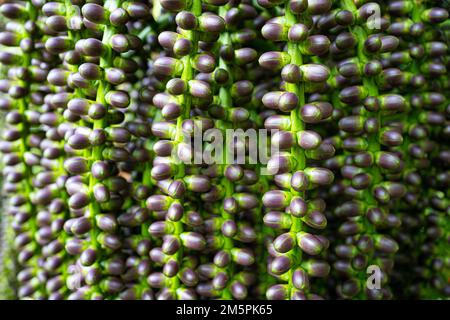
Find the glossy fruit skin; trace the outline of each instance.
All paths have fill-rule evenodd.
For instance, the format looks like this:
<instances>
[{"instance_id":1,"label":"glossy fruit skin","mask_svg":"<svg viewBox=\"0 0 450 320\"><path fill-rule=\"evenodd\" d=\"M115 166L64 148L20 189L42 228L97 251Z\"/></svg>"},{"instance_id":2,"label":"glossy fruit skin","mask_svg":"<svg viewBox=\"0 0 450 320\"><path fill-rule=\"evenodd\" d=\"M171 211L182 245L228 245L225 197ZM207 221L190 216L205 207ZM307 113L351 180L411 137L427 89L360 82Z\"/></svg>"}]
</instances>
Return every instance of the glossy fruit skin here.
<instances>
[{"instance_id":1,"label":"glossy fruit skin","mask_svg":"<svg viewBox=\"0 0 450 320\"><path fill-rule=\"evenodd\" d=\"M258 299L281 300L350 299L445 299L450 297L449 214L450 118L448 68L449 11L436 2L324 0L252 1L200 0L136 0L54 1L30 0L0 4L0 108L3 112L0 141L3 209L0 215L0 298L66 300L205 300L214 299L237 300ZM215 151L217 136L226 137L230 129L249 134L269 130L263 143L233 139L221 141L226 151L233 150L233 156ZM369 269L376 273L371 286L367 281ZM199 153L195 140L203 134Z\"/></svg>"}]
</instances>

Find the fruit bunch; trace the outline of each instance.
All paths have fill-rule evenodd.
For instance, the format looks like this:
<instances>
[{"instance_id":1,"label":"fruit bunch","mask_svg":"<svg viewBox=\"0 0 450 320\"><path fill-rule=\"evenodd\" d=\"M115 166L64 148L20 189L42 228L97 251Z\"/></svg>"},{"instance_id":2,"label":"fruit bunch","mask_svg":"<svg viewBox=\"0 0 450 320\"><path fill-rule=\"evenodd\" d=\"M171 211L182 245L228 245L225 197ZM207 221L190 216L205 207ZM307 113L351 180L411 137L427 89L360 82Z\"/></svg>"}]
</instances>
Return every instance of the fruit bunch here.
<instances>
[{"instance_id":1,"label":"fruit bunch","mask_svg":"<svg viewBox=\"0 0 450 320\"><path fill-rule=\"evenodd\" d=\"M450 80L450 24L448 4L431 0L5 0L0 6L0 109L2 113L0 148L2 179L0 250L0 297L15 299L85 300L112 299L136 300L251 299L288 300L334 299L448 299L450 295Z\"/></svg>"}]
</instances>

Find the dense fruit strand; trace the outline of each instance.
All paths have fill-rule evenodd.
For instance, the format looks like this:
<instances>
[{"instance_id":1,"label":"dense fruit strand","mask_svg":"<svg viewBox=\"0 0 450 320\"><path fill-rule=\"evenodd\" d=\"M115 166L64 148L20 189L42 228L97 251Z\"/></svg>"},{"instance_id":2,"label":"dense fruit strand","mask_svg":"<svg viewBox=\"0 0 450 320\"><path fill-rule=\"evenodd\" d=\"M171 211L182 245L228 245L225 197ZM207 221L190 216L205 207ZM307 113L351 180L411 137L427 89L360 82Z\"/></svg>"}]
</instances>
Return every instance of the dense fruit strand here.
<instances>
[{"instance_id":1,"label":"dense fruit strand","mask_svg":"<svg viewBox=\"0 0 450 320\"><path fill-rule=\"evenodd\" d=\"M425 0L117 0L5 0L0 4L0 141L2 184L0 223L0 298L48 300L224 300L411 299L450 299L450 152L449 9L445 1Z\"/></svg>"}]
</instances>

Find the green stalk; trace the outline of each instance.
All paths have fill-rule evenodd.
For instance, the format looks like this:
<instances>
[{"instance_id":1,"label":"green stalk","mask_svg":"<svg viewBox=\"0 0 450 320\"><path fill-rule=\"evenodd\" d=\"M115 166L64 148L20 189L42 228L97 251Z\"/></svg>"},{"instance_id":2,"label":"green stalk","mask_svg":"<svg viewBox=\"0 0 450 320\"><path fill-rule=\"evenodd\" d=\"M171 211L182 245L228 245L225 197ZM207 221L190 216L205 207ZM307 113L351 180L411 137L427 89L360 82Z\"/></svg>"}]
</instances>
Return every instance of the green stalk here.
<instances>
[{"instance_id":1,"label":"green stalk","mask_svg":"<svg viewBox=\"0 0 450 320\"><path fill-rule=\"evenodd\" d=\"M300 131L304 130L305 126L300 116L300 107L305 104L305 87L303 81L298 84L290 83L286 83L286 91L294 93L299 98L299 106L290 112L291 126L291 131L295 134ZM300 265L302 258L302 250L296 245L290 252L290 257L292 264L288 274L289 298L294 287L292 280L292 275L296 268ZM295 171L305 170L306 166L306 158L303 149L297 146L293 146L291 149L291 153L296 162ZM303 58L301 52L297 43L287 41L288 53L291 58L291 63L300 66L303 64ZM289 3L287 1L285 8L285 15L286 23L291 26L299 22L295 14L291 11ZM298 217L291 216L292 222L290 231L294 236L302 230L302 220ZM306 192L299 192L291 188L290 192L295 196L300 196L301 198L306 200Z\"/></svg>"}]
</instances>

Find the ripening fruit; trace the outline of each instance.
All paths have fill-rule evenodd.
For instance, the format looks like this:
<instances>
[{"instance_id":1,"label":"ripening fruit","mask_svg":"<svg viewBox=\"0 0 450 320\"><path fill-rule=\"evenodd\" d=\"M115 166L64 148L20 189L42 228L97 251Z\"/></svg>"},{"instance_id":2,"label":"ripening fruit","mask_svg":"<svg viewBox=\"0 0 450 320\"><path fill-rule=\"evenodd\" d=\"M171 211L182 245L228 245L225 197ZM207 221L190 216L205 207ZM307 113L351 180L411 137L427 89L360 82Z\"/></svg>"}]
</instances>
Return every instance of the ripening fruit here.
<instances>
[{"instance_id":1,"label":"ripening fruit","mask_svg":"<svg viewBox=\"0 0 450 320\"><path fill-rule=\"evenodd\" d=\"M28 1L0 1L0 108L4 115L0 124L0 138L2 193L0 263L0 299L48 300L197 300L446 299L450 298L449 215L450 164L448 7L438 1L363 1L293 0L286 1L164 0ZM374 270L379 289L367 286L368 274Z\"/></svg>"}]
</instances>

